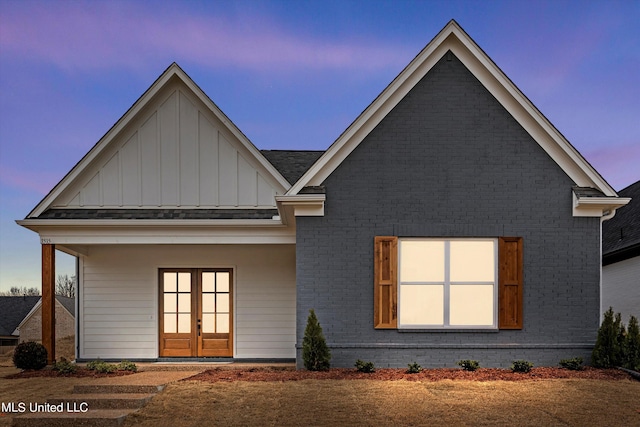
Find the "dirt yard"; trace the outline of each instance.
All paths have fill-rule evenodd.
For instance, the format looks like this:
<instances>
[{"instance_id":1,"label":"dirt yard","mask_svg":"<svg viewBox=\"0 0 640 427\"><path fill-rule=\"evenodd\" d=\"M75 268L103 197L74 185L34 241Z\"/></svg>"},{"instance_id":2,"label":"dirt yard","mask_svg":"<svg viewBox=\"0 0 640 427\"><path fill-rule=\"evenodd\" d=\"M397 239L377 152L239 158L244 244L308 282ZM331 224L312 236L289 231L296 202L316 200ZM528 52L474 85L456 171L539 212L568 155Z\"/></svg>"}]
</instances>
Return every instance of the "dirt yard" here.
<instances>
[{"instance_id":1,"label":"dirt yard","mask_svg":"<svg viewBox=\"0 0 640 427\"><path fill-rule=\"evenodd\" d=\"M460 370L428 370L420 374L410 375L401 370L379 370L374 374L360 374L353 369L314 373L284 369L262 368L226 369L207 371L182 381L171 383L144 408L127 419L125 426L174 427L211 425L216 426L272 426L374 425L533 426L640 426L640 383L619 371L588 370L576 372L552 368L536 368L529 374L514 374L506 370L481 369L475 372L464 372ZM0 401L44 401L50 397L58 397L69 392L75 384L94 383L96 378L33 377L10 379L3 377L19 372L5 361L0 368ZM10 426L10 416L0 416L0 427ZM125 377L135 383L137 374Z\"/></svg>"},{"instance_id":2,"label":"dirt yard","mask_svg":"<svg viewBox=\"0 0 640 427\"><path fill-rule=\"evenodd\" d=\"M237 426L331 426L343 425L370 426L394 425L411 426L434 425L471 426L640 426L640 382L632 380L606 380L560 379L532 381L488 381L446 380L431 382L363 380L309 380L278 382L257 382L241 381L229 382L183 381L171 384L145 407L126 421L125 426L200 426L204 425Z\"/></svg>"}]
</instances>

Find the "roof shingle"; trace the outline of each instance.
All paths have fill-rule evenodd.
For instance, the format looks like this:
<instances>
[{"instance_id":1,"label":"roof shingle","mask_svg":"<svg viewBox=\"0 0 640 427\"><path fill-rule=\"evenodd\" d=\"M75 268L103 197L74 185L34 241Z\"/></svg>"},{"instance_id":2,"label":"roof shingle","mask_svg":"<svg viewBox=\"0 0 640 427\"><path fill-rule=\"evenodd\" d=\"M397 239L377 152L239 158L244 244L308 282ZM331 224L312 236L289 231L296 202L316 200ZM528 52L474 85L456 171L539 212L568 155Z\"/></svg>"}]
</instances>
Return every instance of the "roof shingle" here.
<instances>
[{"instance_id":1,"label":"roof shingle","mask_svg":"<svg viewBox=\"0 0 640 427\"><path fill-rule=\"evenodd\" d=\"M115 219L155 220L176 219L183 219L187 220L202 219L270 219L277 214L277 209L61 209L47 209L37 219L92 219L96 220Z\"/></svg>"},{"instance_id":2,"label":"roof shingle","mask_svg":"<svg viewBox=\"0 0 640 427\"><path fill-rule=\"evenodd\" d=\"M292 185L301 178L307 170L313 165L325 151L293 150L260 150L264 156L283 176Z\"/></svg>"},{"instance_id":3,"label":"roof shingle","mask_svg":"<svg viewBox=\"0 0 640 427\"><path fill-rule=\"evenodd\" d=\"M0 336L11 336L17 327L40 299L42 296L0 296Z\"/></svg>"}]
</instances>

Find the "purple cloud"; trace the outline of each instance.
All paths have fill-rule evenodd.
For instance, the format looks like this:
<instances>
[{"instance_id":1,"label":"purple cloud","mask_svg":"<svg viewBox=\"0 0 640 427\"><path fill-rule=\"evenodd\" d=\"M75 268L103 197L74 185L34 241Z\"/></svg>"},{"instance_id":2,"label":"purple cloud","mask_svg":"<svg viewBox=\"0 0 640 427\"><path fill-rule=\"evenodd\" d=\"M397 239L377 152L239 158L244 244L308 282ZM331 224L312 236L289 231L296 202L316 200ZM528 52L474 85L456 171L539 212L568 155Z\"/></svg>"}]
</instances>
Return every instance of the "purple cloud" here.
<instances>
[{"instance_id":1,"label":"purple cloud","mask_svg":"<svg viewBox=\"0 0 640 427\"><path fill-rule=\"evenodd\" d=\"M592 165L609 183L614 189L619 190L640 179L640 171L638 173L637 162L640 157L640 141L617 145L605 146L585 151L584 156Z\"/></svg>"},{"instance_id":2,"label":"purple cloud","mask_svg":"<svg viewBox=\"0 0 640 427\"><path fill-rule=\"evenodd\" d=\"M174 11L168 13L161 11L150 16L148 11L134 3L93 3L57 2L21 5L5 10L0 27L0 49L4 55L49 63L66 70L88 70L117 67L140 68L150 60L185 60L211 67L237 67L249 69L285 70L303 68L336 69L345 68L374 69L406 63L411 54L405 47L382 41L344 40L333 42L320 41L311 36L287 32L267 17L242 14L243 19L220 16L206 17Z\"/></svg>"},{"instance_id":3,"label":"purple cloud","mask_svg":"<svg viewBox=\"0 0 640 427\"><path fill-rule=\"evenodd\" d=\"M0 169L0 183L3 187L37 194L42 196L46 195L57 182L61 178L59 173L29 170L19 170L15 168L9 167L3 165Z\"/></svg>"}]
</instances>

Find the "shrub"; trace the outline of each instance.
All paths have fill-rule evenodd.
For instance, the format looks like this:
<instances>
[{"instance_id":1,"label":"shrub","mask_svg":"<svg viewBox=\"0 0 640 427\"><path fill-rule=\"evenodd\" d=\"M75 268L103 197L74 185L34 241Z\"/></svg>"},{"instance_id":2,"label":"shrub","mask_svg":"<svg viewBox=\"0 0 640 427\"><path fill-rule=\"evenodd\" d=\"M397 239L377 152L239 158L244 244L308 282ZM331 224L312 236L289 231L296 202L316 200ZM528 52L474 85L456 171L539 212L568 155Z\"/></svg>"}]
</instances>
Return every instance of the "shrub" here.
<instances>
[{"instance_id":1,"label":"shrub","mask_svg":"<svg viewBox=\"0 0 640 427\"><path fill-rule=\"evenodd\" d=\"M624 367L633 370L640 371L640 329L638 324L638 320L635 316L631 316L629 322L626 337L624 343Z\"/></svg>"},{"instance_id":2,"label":"shrub","mask_svg":"<svg viewBox=\"0 0 640 427\"><path fill-rule=\"evenodd\" d=\"M126 371L137 372L137 365L134 363L126 360L122 360L117 366L118 371Z\"/></svg>"},{"instance_id":3,"label":"shrub","mask_svg":"<svg viewBox=\"0 0 640 427\"><path fill-rule=\"evenodd\" d=\"M53 370L57 371L59 374L66 375L75 373L77 369L77 366L63 357L61 357L60 360L55 362L53 366Z\"/></svg>"},{"instance_id":4,"label":"shrub","mask_svg":"<svg viewBox=\"0 0 640 427\"><path fill-rule=\"evenodd\" d=\"M36 370L41 369L47 365L47 356L48 356L46 348L41 344L34 342L24 342L15 347L13 358L13 362L16 367L20 369L34 369Z\"/></svg>"},{"instance_id":5,"label":"shrub","mask_svg":"<svg viewBox=\"0 0 640 427\"><path fill-rule=\"evenodd\" d=\"M95 370L97 365L104 363L104 362L99 359L91 361L90 361L86 363L86 369L91 370Z\"/></svg>"},{"instance_id":6,"label":"shrub","mask_svg":"<svg viewBox=\"0 0 640 427\"><path fill-rule=\"evenodd\" d=\"M111 373L117 371L117 366L114 364L105 362L99 359L94 361L88 362L86 366L88 370L92 370L98 373Z\"/></svg>"},{"instance_id":7,"label":"shrub","mask_svg":"<svg viewBox=\"0 0 640 427\"><path fill-rule=\"evenodd\" d=\"M406 372L410 374L414 374L419 373L422 371L422 367L416 362L408 364L408 368Z\"/></svg>"},{"instance_id":8,"label":"shrub","mask_svg":"<svg viewBox=\"0 0 640 427\"><path fill-rule=\"evenodd\" d=\"M373 362L366 362L359 359L355 362L355 365L356 369L360 372L367 373L371 373L375 372L375 367Z\"/></svg>"},{"instance_id":9,"label":"shrub","mask_svg":"<svg viewBox=\"0 0 640 427\"><path fill-rule=\"evenodd\" d=\"M513 372L522 373L528 373L534 365L530 362L526 360L514 360L511 369Z\"/></svg>"},{"instance_id":10,"label":"shrub","mask_svg":"<svg viewBox=\"0 0 640 427\"><path fill-rule=\"evenodd\" d=\"M622 324L620 314L615 315L611 307L605 312L602 324L598 331L596 343L592 353L592 365L599 368L612 368L620 365L623 359L624 325Z\"/></svg>"},{"instance_id":11,"label":"shrub","mask_svg":"<svg viewBox=\"0 0 640 427\"><path fill-rule=\"evenodd\" d=\"M302 356L305 368L311 371L325 371L329 369L331 356L330 351L328 347L320 325L313 309L310 309L304 336L303 343Z\"/></svg>"},{"instance_id":12,"label":"shrub","mask_svg":"<svg viewBox=\"0 0 640 427\"><path fill-rule=\"evenodd\" d=\"M456 363L463 369L467 371L474 371L479 368L479 362L478 362L474 360L461 360Z\"/></svg>"},{"instance_id":13,"label":"shrub","mask_svg":"<svg viewBox=\"0 0 640 427\"><path fill-rule=\"evenodd\" d=\"M584 369L583 365L583 359L580 357L574 357L576 358L566 359L562 359L559 363L560 366L565 369L572 370L576 371Z\"/></svg>"}]
</instances>

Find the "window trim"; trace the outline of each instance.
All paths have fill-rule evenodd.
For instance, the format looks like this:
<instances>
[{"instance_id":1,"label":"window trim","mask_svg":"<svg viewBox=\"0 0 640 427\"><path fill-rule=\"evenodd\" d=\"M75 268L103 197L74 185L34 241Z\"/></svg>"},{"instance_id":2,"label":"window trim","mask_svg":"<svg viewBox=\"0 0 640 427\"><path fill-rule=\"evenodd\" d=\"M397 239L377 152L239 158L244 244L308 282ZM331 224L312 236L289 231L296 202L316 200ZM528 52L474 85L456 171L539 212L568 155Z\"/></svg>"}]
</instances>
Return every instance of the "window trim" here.
<instances>
[{"instance_id":1,"label":"window trim","mask_svg":"<svg viewBox=\"0 0 640 427\"><path fill-rule=\"evenodd\" d=\"M470 237L463 238L443 237L398 237L398 265L397 272L398 312L397 329L408 330L498 330L499 292L499 238L481 237L476 238ZM401 281L402 243L407 241L428 241L444 243L444 282L405 282ZM451 274L451 251L450 243L455 241L482 242L493 242L494 276L493 282L483 281L472 282L468 281L460 281L452 282L450 278ZM492 325L451 325L450 321L451 307L451 286L456 284L463 285L493 285ZM402 324L401 319L402 308L401 303L403 286L439 285L443 285L443 324Z\"/></svg>"}]
</instances>

